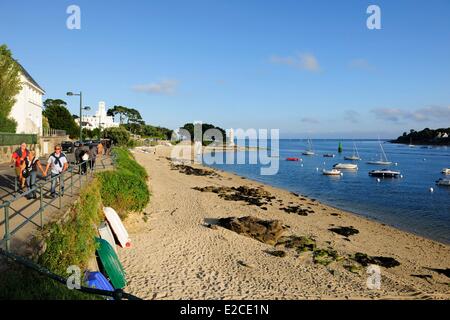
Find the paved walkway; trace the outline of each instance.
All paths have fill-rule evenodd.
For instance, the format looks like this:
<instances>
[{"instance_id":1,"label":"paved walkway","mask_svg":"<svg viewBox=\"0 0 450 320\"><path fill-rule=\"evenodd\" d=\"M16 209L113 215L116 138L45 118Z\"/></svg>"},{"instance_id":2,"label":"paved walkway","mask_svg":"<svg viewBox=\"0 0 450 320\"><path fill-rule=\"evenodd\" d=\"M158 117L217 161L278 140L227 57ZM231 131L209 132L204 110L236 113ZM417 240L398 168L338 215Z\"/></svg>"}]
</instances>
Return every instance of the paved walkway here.
<instances>
[{"instance_id":1,"label":"paved walkway","mask_svg":"<svg viewBox=\"0 0 450 320\"><path fill-rule=\"evenodd\" d=\"M1 243L6 231L6 217L9 217L9 232L13 232L16 228L21 227L15 234L11 236L10 247L10 251L20 254L26 253L28 243L36 230L66 210L68 206L74 203L85 184L92 179L92 172L89 172L85 175L80 175L78 166L73 163L73 154L68 154L68 158L71 163L69 167L70 172L64 173L65 189L64 196L58 197L54 199L50 197L50 177L44 178L38 174L38 183L42 185L42 201L38 191L38 198L29 200L22 194L15 192L15 182L14 169L7 164L0 164L0 205L10 202L7 216L4 208L0 208L0 247L5 248L5 243ZM110 157L103 157L102 161L97 161L94 171L99 171L111 168L112 163ZM39 210L43 206L42 215L42 222ZM46 160L42 158L42 165L46 164ZM59 190L59 186L57 186L57 191Z\"/></svg>"}]
</instances>

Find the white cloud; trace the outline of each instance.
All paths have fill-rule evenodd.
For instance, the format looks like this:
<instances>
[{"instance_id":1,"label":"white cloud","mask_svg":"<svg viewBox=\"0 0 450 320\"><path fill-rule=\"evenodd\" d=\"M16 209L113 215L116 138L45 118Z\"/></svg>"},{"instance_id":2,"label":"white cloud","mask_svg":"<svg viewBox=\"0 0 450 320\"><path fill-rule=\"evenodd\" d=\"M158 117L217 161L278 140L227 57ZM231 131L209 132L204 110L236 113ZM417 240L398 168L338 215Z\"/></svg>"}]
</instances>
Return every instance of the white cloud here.
<instances>
[{"instance_id":1,"label":"white cloud","mask_svg":"<svg viewBox=\"0 0 450 320\"><path fill-rule=\"evenodd\" d=\"M146 93L155 94L170 95L175 93L178 85L178 81L176 80L171 79L167 79L159 82L144 84L134 85L133 90L137 92L142 92Z\"/></svg>"},{"instance_id":2,"label":"white cloud","mask_svg":"<svg viewBox=\"0 0 450 320\"><path fill-rule=\"evenodd\" d=\"M288 56L284 57L280 56L272 56L269 61L274 64L281 64L286 65L305 70L313 72L317 72L321 70L320 65L317 58L313 54L309 53L301 53L294 56Z\"/></svg>"},{"instance_id":3,"label":"white cloud","mask_svg":"<svg viewBox=\"0 0 450 320\"><path fill-rule=\"evenodd\" d=\"M419 122L431 121L438 120L442 121L447 119L450 123L450 106L446 107L438 106L430 106L414 110L404 110L396 108L381 108L373 109L372 111L378 119L390 121L394 122L398 122L402 120L413 120Z\"/></svg>"}]
</instances>

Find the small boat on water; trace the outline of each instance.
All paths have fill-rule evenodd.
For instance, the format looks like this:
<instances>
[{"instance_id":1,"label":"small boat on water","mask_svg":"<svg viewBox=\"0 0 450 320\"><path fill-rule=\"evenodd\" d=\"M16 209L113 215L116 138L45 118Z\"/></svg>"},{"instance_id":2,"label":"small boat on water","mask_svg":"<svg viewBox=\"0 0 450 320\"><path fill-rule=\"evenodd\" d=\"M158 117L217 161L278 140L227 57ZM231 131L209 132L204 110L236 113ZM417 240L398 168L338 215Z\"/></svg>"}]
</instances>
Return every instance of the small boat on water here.
<instances>
[{"instance_id":1,"label":"small boat on water","mask_svg":"<svg viewBox=\"0 0 450 320\"><path fill-rule=\"evenodd\" d=\"M450 186L450 179L446 178L441 178L435 182L437 183L435 184L442 186Z\"/></svg>"},{"instance_id":2,"label":"small boat on water","mask_svg":"<svg viewBox=\"0 0 450 320\"><path fill-rule=\"evenodd\" d=\"M338 163L332 166L334 167L332 168L336 169L353 170L358 170L358 166L357 164L347 163Z\"/></svg>"},{"instance_id":3,"label":"small boat on water","mask_svg":"<svg viewBox=\"0 0 450 320\"><path fill-rule=\"evenodd\" d=\"M332 154L326 153L328 154L324 154L323 157L325 157L334 158L335 156L336 155Z\"/></svg>"},{"instance_id":4,"label":"small boat on water","mask_svg":"<svg viewBox=\"0 0 450 320\"><path fill-rule=\"evenodd\" d=\"M450 175L450 168L444 168L442 171L442 173L446 175Z\"/></svg>"},{"instance_id":5,"label":"small boat on water","mask_svg":"<svg viewBox=\"0 0 450 320\"><path fill-rule=\"evenodd\" d=\"M367 162L367 164L380 165L390 165L393 163L390 161L388 161L386 154L382 145L381 142L379 144L381 149L380 160L370 161Z\"/></svg>"},{"instance_id":6,"label":"small boat on water","mask_svg":"<svg viewBox=\"0 0 450 320\"><path fill-rule=\"evenodd\" d=\"M416 146L412 144L412 137L410 137L410 144L408 145L410 148L414 148Z\"/></svg>"},{"instance_id":7,"label":"small boat on water","mask_svg":"<svg viewBox=\"0 0 450 320\"><path fill-rule=\"evenodd\" d=\"M393 178L397 178L402 174L398 171L395 171L387 169L382 169L380 170L373 170L369 172L369 175L374 177Z\"/></svg>"},{"instance_id":8,"label":"small boat on water","mask_svg":"<svg viewBox=\"0 0 450 320\"><path fill-rule=\"evenodd\" d=\"M300 161L300 159L296 157L290 157L286 158L286 161Z\"/></svg>"},{"instance_id":9,"label":"small boat on water","mask_svg":"<svg viewBox=\"0 0 450 320\"><path fill-rule=\"evenodd\" d=\"M339 176L341 175L341 171L336 169L333 169L329 170L323 169L322 173L324 174L322 175L326 175Z\"/></svg>"},{"instance_id":10,"label":"small boat on water","mask_svg":"<svg viewBox=\"0 0 450 320\"><path fill-rule=\"evenodd\" d=\"M308 149L301 153L304 155L315 155L315 152L313 150L312 143L310 139L308 139Z\"/></svg>"},{"instance_id":11,"label":"small boat on water","mask_svg":"<svg viewBox=\"0 0 450 320\"><path fill-rule=\"evenodd\" d=\"M354 147L353 149L353 153L352 156L344 156L344 159L347 160L358 161L362 159L360 157L355 143L353 143Z\"/></svg>"}]
</instances>

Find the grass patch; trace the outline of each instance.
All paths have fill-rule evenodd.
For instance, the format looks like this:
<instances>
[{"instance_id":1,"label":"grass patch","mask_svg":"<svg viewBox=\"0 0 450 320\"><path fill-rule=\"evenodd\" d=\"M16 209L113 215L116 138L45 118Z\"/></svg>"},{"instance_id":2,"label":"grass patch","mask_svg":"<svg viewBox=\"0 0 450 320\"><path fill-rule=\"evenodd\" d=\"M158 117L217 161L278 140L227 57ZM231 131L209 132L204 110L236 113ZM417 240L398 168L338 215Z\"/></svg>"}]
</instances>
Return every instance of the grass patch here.
<instances>
[{"instance_id":1,"label":"grass patch","mask_svg":"<svg viewBox=\"0 0 450 320\"><path fill-rule=\"evenodd\" d=\"M84 189L80 195L78 202L71 207L70 212L70 216L68 221L64 223L53 222L46 225L42 234L46 240L47 248L44 254L39 257L39 263L51 271L63 276L67 276L66 271L67 267L71 265L76 265L81 268L86 267L87 263L94 253L96 249L94 237L98 234L95 227L99 224L102 218L102 201L100 193L100 182L95 178L92 183Z\"/></svg>"},{"instance_id":2,"label":"grass patch","mask_svg":"<svg viewBox=\"0 0 450 320\"><path fill-rule=\"evenodd\" d=\"M139 177L143 179L147 179L148 175L144 167L137 163L132 155L127 149L123 148L114 148L112 152L115 160L116 167L118 171L126 171Z\"/></svg>"},{"instance_id":3,"label":"grass patch","mask_svg":"<svg viewBox=\"0 0 450 320\"><path fill-rule=\"evenodd\" d=\"M0 272L0 300L86 300L99 299L99 297L95 295L83 293L75 290L70 290L65 286L55 281L41 275L31 270L16 265L12 266L5 272Z\"/></svg>"},{"instance_id":4,"label":"grass patch","mask_svg":"<svg viewBox=\"0 0 450 320\"><path fill-rule=\"evenodd\" d=\"M149 201L150 195L146 181L148 176L145 168L138 164L128 150L123 148L114 148L113 153L115 158L116 170L98 173L97 176L100 182L103 205L112 207L117 211L121 218L125 218L129 212L140 212L145 208Z\"/></svg>"}]
</instances>

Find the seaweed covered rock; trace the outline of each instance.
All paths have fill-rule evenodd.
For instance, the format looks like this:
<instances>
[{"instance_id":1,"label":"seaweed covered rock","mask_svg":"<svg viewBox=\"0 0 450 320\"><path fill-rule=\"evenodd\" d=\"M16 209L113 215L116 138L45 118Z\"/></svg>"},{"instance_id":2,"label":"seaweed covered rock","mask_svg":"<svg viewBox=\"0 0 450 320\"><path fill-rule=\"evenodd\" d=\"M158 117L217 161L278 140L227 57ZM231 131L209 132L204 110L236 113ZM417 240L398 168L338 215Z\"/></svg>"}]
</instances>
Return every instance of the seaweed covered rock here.
<instances>
[{"instance_id":1,"label":"seaweed covered rock","mask_svg":"<svg viewBox=\"0 0 450 320\"><path fill-rule=\"evenodd\" d=\"M363 266L367 266L371 264L373 264L381 266L386 268L390 268L395 267L400 265L400 264L396 259L391 257L375 256L369 256L366 254L358 252L353 256L353 260L357 262Z\"/></svg>"},{"instance_id":2,"label":"seaweed covered rock","mask_svg":"<svg viewBox=\"0 0 450 320\"><path fill-rule=\"evenodd\" d=\"M309 212L310 213L314 213L314 211L310 209L308 209L298 205L290 205L292 206L283 207L279 209L282 210L288 213L292 213L297 214L303 216L307 216Z\"/></svg>"},{"instance_id":3,"label":"seaweed covered rock","mask_svg":"<svg viewBox=\"0 0 450 320\"><path fill-rule=\"evenodd\" d=\"M346 227L340 226L342 227L338 227L327 229L330 231L346 237L360 233L358 232L360 231L356 229L352 226L348 227Z\"/></svg>"},{"instance_id":4,"label":"seaweed covered rock","mask_svg":"<svg viewBox=\"0 0 450 320\"><path fill-rule=\"evenodd\" d=\"M286 252L282 250L269 250L265 251L266 253L271 255L273 256L280 257L284 257L286 256Z\"/></svg>"},{"instance_id":5,"label":"seaweed covered rock","mask_svg":"<svg viewBox=\"0 0 450 320\"><path fill-rule=\"evenodd\" d=\"M205 187L195 187L192 189L202 192L210 192L218 194L218 196L225 200L232 201L243 201L250 205L254 205L260 207L264 205L270 204L275 197L265 190L261 188L253 188L245 186L233 187L220 187L209 186Z\"/></svg>"},{"instance_id":6,"label":"seaweed covered rock","mask_svg":"<svg viewBox=\"0 0 450 320\"><path fill-rule=\"evenodd\" d=\"M340 258L339 257L336 251L331 249L315 249L313 255L313 259L314 263L325 265L325 266L329 264L334 261L338 260Z\"/></svg>"},{"instance_id":7,"label":"seaweed covered rock","mask_svg":"<svg viewBox=\"0 0 450 320\"><path fill-rule=\"evenodd\" d=\"M181 173L183 173L187 175L204 176L211 176L218 177L219 175L215 172L211 170L196 168L187 165L181 164L172 164L171 167L172 170L177 170Z\"/></svg>"},{"instance_id":8,"label":"seaweed covered rock","mask_svg":"<svg viewBox=\"0 0 450 320\"><path fill-rule=\"evenodd\" d=\"M282 224L279 220L264 220L249 216L238 218L234 217L226 218L222 218L218 220L218 225L235 232L239 234L247 236L267 244L274 245L282 235L284 231Z\"/></svg>"},{"instance_id":9,"label":"seaweed covered rock","mask_svg":"<svg viewBox=\"0 0 450 320\"><path fill-rule=\"evenodd\" d=\"M316 248L316 244L315 241L307 237L303 236L297 236L291 235L293 236L282 237L279 239L276 245L277 246L281 245L285 247L285 248L294 249L299 253L307 251L312 251Z\"/></svg>"}]
</instances>

